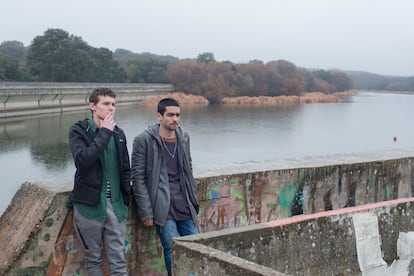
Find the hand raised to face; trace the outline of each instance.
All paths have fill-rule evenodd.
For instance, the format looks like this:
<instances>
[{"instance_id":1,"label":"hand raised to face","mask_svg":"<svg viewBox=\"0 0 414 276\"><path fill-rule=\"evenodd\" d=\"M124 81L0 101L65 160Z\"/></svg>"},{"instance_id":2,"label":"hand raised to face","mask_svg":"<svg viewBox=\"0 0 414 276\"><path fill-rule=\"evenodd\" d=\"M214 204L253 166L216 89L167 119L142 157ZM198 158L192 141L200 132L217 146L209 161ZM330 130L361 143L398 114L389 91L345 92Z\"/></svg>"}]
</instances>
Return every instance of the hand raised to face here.
<instances>
[{"instance_id":1,"label":"hand raised to face","mask_svg":"<svg viewBox=\"0 0 414 276\"><path fill-rule=\"evenodd\" d=\"M114 130L116 124L115 124L113 116L114 116L114 113L110 112L112 113L108 113L103 120L100 120L100 125L101 129L103 127L108 129L112 131Z\"/></svg>"}]
</instances>

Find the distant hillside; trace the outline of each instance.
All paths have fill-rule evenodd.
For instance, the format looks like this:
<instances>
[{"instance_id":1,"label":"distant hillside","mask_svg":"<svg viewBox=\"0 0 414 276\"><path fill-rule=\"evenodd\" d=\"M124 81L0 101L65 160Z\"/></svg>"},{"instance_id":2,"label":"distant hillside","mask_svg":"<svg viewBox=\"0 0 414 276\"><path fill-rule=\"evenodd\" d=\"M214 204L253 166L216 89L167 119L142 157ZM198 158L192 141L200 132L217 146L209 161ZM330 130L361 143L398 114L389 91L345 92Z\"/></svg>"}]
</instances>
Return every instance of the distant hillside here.
<instances>
[{"instance_id":1,"label":"distant hillside","mask_svg":"<svg viewBox=\"0 0 414 276\"><path fill-rule=\"evenodd\" d=\"M346 75L347 73L352 80L354 89L384 90L401 91L414 91L414 77L389 76L370 73L369 72L355 71L345 71Z\"/></svg>"},{"instance_id":2,"label":"distant hillside","mask_svg":"<svg viewBox=\"0 0 414 276\"><path fill-rule=\"evenodd\" d=\"M135 59L150 59L157 60L162 62L171 63L175 62L179 60L179 58L169 55L158 55L146 52L142 53L134 53L131 51L124 49L116 49L113 53L113 57L114 59L119 61L119 62L132 60Z\"/></svg>"}]
</instances>

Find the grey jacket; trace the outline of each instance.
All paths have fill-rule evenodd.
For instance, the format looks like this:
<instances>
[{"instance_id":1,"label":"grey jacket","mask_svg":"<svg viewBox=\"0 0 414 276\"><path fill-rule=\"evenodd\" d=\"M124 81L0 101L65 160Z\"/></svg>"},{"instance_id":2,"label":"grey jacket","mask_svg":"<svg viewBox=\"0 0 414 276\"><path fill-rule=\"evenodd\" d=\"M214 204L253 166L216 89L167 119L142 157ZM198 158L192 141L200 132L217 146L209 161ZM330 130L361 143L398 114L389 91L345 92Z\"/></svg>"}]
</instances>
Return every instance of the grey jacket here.
<instances>
[{"instance_id":1,"label":"grey jacket","mask_svg":"<svg viewBox=\"0 0 414 276\"><path fill-rule=\"evenodd\" d=\"M167 219L170 206L170 197L168 179L168 175L163 153L163 146L158 132L159 124L154 124L135 138L133 144L131 163L131 175L133 195L137 206L137 213L141 220L153 218L156 225L164 226ZM182 188L185 192L193 221L197 225L198 202L197 193L197 184L193 176L190 149L189 135L179 126L176 131L178 157L180 172L180 176Z\"/></svg>"}]
</instances>

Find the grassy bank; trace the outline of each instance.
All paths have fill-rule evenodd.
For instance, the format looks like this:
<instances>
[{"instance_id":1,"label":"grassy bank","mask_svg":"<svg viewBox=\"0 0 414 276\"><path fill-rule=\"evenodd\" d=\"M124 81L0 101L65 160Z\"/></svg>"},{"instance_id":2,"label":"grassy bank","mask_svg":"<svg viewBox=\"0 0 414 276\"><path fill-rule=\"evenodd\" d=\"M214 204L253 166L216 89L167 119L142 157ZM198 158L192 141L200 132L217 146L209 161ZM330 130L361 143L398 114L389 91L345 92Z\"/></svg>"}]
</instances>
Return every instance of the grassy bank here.
<instances>
[{"instance_id":1,"label":"grassy bank","mask_svg":"<svg viewBox=\"0 0 414 276\"><path fill-rule=\"evenodd\" d=\"M354 91L348 91L344 92L339 92L331 94L326 94L319 92L315 92L307 93L301 96L264 96L250 97L246 96L236 97L227 97L222 99L221 103L224 104L251 105L290 105L312 103L331 103L340 102L343 97L356 95ZM191 105L207 105L209 104L208 100L201 96L186 94L179 92L171 93L166 95L154 97L143 101L142 106L152 106L157 104L159 100L168 96L174 98L181 104L186 106Z\"/></svg>"}]
</instances>

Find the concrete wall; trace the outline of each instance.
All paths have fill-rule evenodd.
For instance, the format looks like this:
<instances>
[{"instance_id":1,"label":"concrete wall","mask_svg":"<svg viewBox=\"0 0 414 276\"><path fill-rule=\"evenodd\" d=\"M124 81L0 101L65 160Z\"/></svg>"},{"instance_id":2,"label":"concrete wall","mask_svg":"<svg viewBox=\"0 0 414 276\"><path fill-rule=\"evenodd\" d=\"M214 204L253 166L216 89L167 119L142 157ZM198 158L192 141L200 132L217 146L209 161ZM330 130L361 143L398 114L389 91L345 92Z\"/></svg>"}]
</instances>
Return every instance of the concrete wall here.
<instances>
[{"instance_id":1,"label":"concrete wall","mask_svg":"<svg viewBox=\"0 0 414 276\"><path fill-rule=\"evenodd\" d=\"M408 198L346 208L309 215L301 215L286 219L277 220L262 224L245 227L210 232L176 239L173 246L174 257L173 262L174 275L283 275L352 275L412 275L414 259L414 198Z\"/></svg>"},{"instance_id":2,"label":"concrete wall","mask_svg":"<svg viewBox=\"0 0 414 276\"><path fill-rule=\"evenodd\" d=\"M312 214L349 207L413 196L414 178L414 148L377 153L318 157L245 163L222 167L197 168L195 172L199 185L200 211L198 221L201 231L205 233L216 230L229 229L268 222L305 214ZM81 253L71 222L71 215L63 204L71 187L70 183L51 183L52 187L30 183L22 187L0 219L0 275L7 270L7 275L15 275L29 272L33 275L44 275L48 270L54 275L71 275L84 272ZM127 227L126 245L128 252L128 264L131 275L161 275L165 272L161 245L153 229L144 229L136 217L135 206L131 204ZM308 246L312 246L311 240L322 242L323 237L316 235L324 232L309 232L301 230L304 225L292 226L284 235L291 235L298 241L303 240ZM326 242L325 247L315 248L328 256L332 251L350 260L354 260L356 250L336 248L326 251L330 244ZM307 257L301 253L303 242L292 243L289 265L294 267L295 259L300 260ZM344 231L354 232L350 218L343 220L343 226L337 234L344 235ZM396 253L384 247L382 253L386 262L394 261ZM402 232L398 221L388 220L388 231ZM265 272L272 268L284 272L286 268L263 265L252 270ZM244 255L240 262L257 262ZM325 219L321 218L314 227L322 227ZM55 186L64 187L57 192ZM332 228L332 238L337 231ZM355 271L356 267L351 267L350 272ZM413 211L406 214L411 218ZM351 242L345 239L344 243ZM280 244L286 246L286 242Z\"/></svg>"},{"instance_id":3,"label":"concrete wall","mask_svg":"<svg viewBox=\"0 0 414 276\"><path fill-rule=\"evenodd\" d=\"M108 87L113 89L117 94L117 106L136 104L142 100L156 96L165 94L173 90L173 86L169 84L152 84L102 83L27 83L5 82L0 82L0 118L19 116L23 116L61 112L85 109L88 103L88 97L90 93L94 88L103 87Z\"/></svg>"},{"instance_id":4,"label":"concrete wall","mask_svg":"<svg viewBox=\"0 0 414 276\"><path fill-rule=\"evenodd\" d=\"M364 154L328 156L237 164L232 167L219 168L213 172L206 170L202 172L203 176L199 176L199 195L201 202L199 224L203 232L247 225L275 220L301 214L308 214L388 200L413 196L414 180L414 158L414 149L406 149Z\"/></svg>"}]
</instances>

